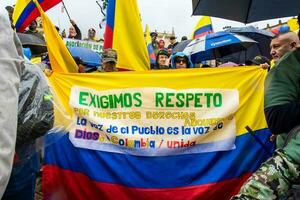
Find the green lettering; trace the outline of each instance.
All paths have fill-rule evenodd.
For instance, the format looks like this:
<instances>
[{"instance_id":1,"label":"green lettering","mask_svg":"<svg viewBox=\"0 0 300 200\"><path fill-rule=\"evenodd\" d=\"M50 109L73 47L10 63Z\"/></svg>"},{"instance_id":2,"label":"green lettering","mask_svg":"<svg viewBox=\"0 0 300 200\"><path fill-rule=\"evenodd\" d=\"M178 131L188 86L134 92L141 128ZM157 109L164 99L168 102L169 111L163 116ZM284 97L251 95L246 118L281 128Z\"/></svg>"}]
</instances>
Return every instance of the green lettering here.
<instances>
[{"instance_id":1,"label":"green lettering","mask_svg":"<svg viewBox=\"0 0 300 200\"><path fill-rule=\"evenodd\" d=\"M189 107L190 105L190 101L194 100L194 94L192 93L187 93L186 96L186 107Z\"/></svg>"},{"instance_id":2,"label":"green lettering","mask_svg":"<svg viewBox=\"0 0 300 200\"><path fill-rule=\"evenodd\" d=\"M176 102L176 106L180 108L184 107L184 100L183 100L185 96L185 94L183 93L178 93L177 92L176 97L178 101Z\"/></svg>"},{"instance_id":3,"label":"green lettering","mask_svg":"<svg viewBox=\"0 0 300 200\"><path fill-rule=\"evenodd\" d=\"M166 93L166 107L174 107L174 104L171 104L172 100L171 96L172 97L176 95L173 93Z\"/></svg>"},{"instance_id":4,"label":"green lettering","mask_svg":"<svg viewBox=\"0 0 300 200\"><path fill-rule=\"evenodd\" d=\"M205 96L206 96L206 100L207 108L210 108L211 106L211 96L213 96L213 93L205 93L204 97Z\"/></svg>"},{"instance_id":5,"label":"green lettering","mask_svg":"<svg viewBox=\"0 0 300 200\"><path fill-rule=\"evenodd\" d=\"M200 93L196 93L195 96L194 106L195 108L202 107L204 107L201 105L200 98L200 97L204 94Z\"/></svg>"},{"instance_id":6,"label":"green lettering","mask_svg":"<svg viewBox=\"0 0 300 200\"><path fill-rule=\"evenodd\" d=\"M163 103L162 102L164 98L164 94L162 93L157 93L155 95L157 96L155 97L156 103L156 107L163 107Z\"/></svg>"},{"instance_id":7,"label":"green lettering","mask_svg":"<svg viewBox=\"0 0 300 200\"><path fill-rule=\"evenodd\" d=\"M213 100L215 108L216 107L221 107L222 105L222 94L218 93L217 93L215 94L214 95Z\"/></svg>"},{"instance_id":8,"label":"green lettering","mask_svg":"<svg viewBox=\"0 0 300 200\"><path fill-rule=\"evenodd\" d=\"M101 104L101 108L105 108L104 109L109 107L109 103L108 100L109 100L107 96L101 96L100 99ZM104 100L105 99L107 100Z\"/></svg>"},{"instance_id":9,"label":"green lettering","mask_svg":"<svg viewBox=\"0 0 300 200\"><path fill-rule=\"evenodd\" d=\"M141 94L142 93L134 93L133 95L133 99L138 102L137 103L133 105L136 107L141 107L142 103L141 98L140 100Z\"/></svg>"},{"instance_id":10,"label":"green lettering","mask_svg":"<svg viewBox=\"0 0 300 200\"><path fill-rule=\"evenodd\" d=\"M114 104L113 104L115 109L116 108L117 108L120 103L122 108L123 106L123 94L121 94L118 96L114 94L113 97L114 101L113 99Z\"/></svg>"},{"instance_id":11,"label":"green lettering","mask_svg":"<svg viewBox=\"0 0 300 200\"><path fill-rule=\"evenodd\" d=\"M87 92L80 92L79 95L79 104L82 105L88 106L88 103L86 102L87 100L85 97L89 96L89 93Z\"/></svg>"},{"instance_id":12,"label":"green lettering","mask_svg":"<svg viewBox=\"0 0 300 200\"><path fill-rule=\"evenodd\" d=\"M131 94L127 93L125 93L124 96L124 105L127 109L128 108L132 107L132 98Z\"/></svg>"},{"instance_id":13,"label":"green lettering","mask_svg":"<svg viewBox=\"0 0 300 200\"><path fill-rule=\"evenodd\" d=\"M96 95L90 93L90 96L91 100L89 106L97 107L96 106Z\"/></svg>"}]
</instances>

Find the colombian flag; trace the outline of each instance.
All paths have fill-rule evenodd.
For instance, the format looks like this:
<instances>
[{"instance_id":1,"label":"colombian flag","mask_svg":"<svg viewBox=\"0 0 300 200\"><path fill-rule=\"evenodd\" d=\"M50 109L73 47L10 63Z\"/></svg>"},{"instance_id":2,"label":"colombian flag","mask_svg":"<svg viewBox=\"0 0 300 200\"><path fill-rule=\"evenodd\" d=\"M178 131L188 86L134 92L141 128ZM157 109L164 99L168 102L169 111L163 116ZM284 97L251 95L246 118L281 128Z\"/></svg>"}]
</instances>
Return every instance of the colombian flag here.
<instances>
[{"instance_id":1,"label":"colombian flag","mask_svg":"<svg viewBox=\"0 0 300 200\"><path fill-rule=\"evenodd\" d=\"M148 52L150 59L150 64L155 64L156 62L156 56L154 52L153 46L152 46L150 33L148 23L146 26L145 35L146 43Z\"/></svg>"},{"instance_id":2,"label":"colombian flag","mask_svg":"<svg viewBox=\"0 0 300 200\"><path fill-rule=\"evenodd\" d=\"M23 32L28 25L39 16L40 16L40 14L36 6L32 0L18 0L15 6L13 16L13 22L18 32ZM44 11L48 10L56 5L62 1L60 0L38 0L39 3Z\"/></svg>"},{"instance_id":3,"label":"colombian flag","mask_svg":"<svg viewBox=\"0 0 300 200\"><path fill-rule=\"evenodd\" d=\"M107 10L107 20L104 38L104 48L112 48L116 50L118 55L117 67L128 70L137 71L143 71L149 69L149 58L144 38L144 34L142 28L139 10L136 0L109 0Z\"/></svg>"},{"instance_id":4,"label":"colombian flag","mask_svg":"<svg viewBox=\"0 0 300 200\"><path fill-rule=\"evenodd\" d=\"M181 155L176 148L170 154L153 156L146 155L147 151L126 148L116 151L109 149L119 145L109 145L107 150L93 150L95 143L88 143L87 149L78 147L71 141L68 129L48 135L46 139L45 162L43 169L43 189L44 199L76 200L119 199L128 200L132 199L189 200L199 199L208 200L226 200L238 192L244 182L270 155L264 148L273 149L273 144L269 142L270 132L267 128L263 113L263 84L267 72L258 67L237 67L235 68L228 68L177 70L89 74L64 74L56 73L52 75L55 102L71 103L77 100L71 91L73 87L88 88L99 91L108 91L125 90L138 88L148 90L155 87L158 91L164 88L180 90L202 89L207 90L216 89L233 91L237 96L237 109L234 113L235 122L231 129L234 134L234 147L226 150L205 151L205 148L215 149L222 141L220 139L224 133L220 132L213 142L199 147L202 152L196 153L191 148ZM254 129L255 138L245 129L246 125ZM135 150L139 151L140 155L133 155ZM161 119L158 123L163 124L165 120ZM56 127L60 122L56 119ZM232 120L233 115L227 118ZM135 123L147 123L147 121L140 122ZM233 102L227 102L229 106ZM207 116L214 113L206 113ZM120 146L125 144L119 142ZM263 142L262 146L258 141Z\"/></svg>"},{"instance_id":5,"label":"colombian flag","mask_svg":"<svg viewBox=\"0 0 300 200\"><path fill-rule=\"evenodd\" d=\"M74 73L78 72L78 67L70 53L65 45L65 44L57 31L54 25L46 14L43 10L39 4L37 0L33 0L34 4L35 2L39 13L41 16L43 27L45 38L47 46L49 58L51 63L51 67L53 71L53 72L70 73Z\"/></svg>"},{"instance_id":6,"label":"colombian flag","mask_svg":"<svg viewBox=\"0 0 300 200\"><path fill-rule=\"evenodd\" d=\"M194 30L193 37L193 39L195 39L206 35L209 34L213 33L213 31L211 19L209 16L203 16L199 21L196 26Z\"/></svg>"}]
</instances>

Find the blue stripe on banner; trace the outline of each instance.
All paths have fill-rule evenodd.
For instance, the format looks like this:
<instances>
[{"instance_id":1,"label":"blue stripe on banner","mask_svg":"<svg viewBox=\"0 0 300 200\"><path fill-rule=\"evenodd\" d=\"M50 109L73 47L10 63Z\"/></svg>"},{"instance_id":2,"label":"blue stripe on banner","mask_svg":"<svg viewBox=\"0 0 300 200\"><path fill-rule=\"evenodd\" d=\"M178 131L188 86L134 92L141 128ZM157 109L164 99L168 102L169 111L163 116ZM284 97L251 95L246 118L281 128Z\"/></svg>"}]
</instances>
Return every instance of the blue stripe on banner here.
<instances>
[{"instance_id":1,"label":"blue stripe on banner","mask_svg":"<svg viewBox=\"0 0 300 200\"><path fill-rule=\"evenodd\" d=\"M212 31L212 25L210 24L202 27L201 27L194 32L194 37L198 35L200 35L207 32Z\"/></svg>"},{"instance_id":2,"label":"blue stripe on banner","mask_svg":"<svg viewBox=\"0 0 300 200\"><path fill-rule=\"evenodd\" d=\"M114 29L115 15L116 0L109 0L108 6L107 9L107 26L109 26L113 32Z\"/></svg>"},{"instance_id":3,"label":"blue stripe on banner","mask_svg":"<svg viewBox=\"0 0 300 200\"><path fill-rule=\"evenodd\" d=\"M36 7L33 1L30 1L27 6L26 6L21 14L18 19L15 26L18 31L20 27L21 27L25 20L26 20ZM44 0L39 0L37 1L41 4Z\"/></svg>"},{"instance_id":4,"label":"blue stripe on banner","mask_svg":"<svg viewBox=\"0 0 300 200\"><path fill-rule=\"evenodd\" d=\"M249 133L236 137L236 150L205 153L158 157L147 157L105 152L76 148L71 144L68 134L64 135L57 141L46 147L45 156L45 164L54 165L64 169L82 173L86 175L94 181L118 184L130 187L147 188L169 188L199 185L209 183L213 183L239 177L246 173L253 172L259 167L262 162L268 158L267 154L260 145L260 144L253 139ZM269 142L270 133L268 129L262 129L255 132L258 138L264 142L268 148L273 149L273 144ZM48 135L46 138L46 143L55 141L56 135Z\"/></svg>"}]
</instances>

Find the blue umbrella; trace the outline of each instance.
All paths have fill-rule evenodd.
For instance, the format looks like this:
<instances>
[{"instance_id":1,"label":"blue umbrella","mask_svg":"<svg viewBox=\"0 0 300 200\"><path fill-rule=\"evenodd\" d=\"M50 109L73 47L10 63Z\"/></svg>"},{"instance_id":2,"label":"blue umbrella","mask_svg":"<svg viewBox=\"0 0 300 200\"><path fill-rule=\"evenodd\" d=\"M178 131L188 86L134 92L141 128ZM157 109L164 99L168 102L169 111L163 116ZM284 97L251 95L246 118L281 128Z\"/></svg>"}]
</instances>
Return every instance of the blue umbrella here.
<instances>
[{"instance_id":1,"label":"blue umbrella","mask_svg":"<svg viewBox=\"0 0 300 200\"><path fill-rule=\"evenodd\" d=\"M252 45L257 42L247 37L233 33L222 31L204 36L193 40L184 48L183 52L190 55L193 63L198 63L202 61L215 59L217 58L221 58L227 55L240 51L244 50L248 48Z\"/></svg>"},{"instance_id":2,"label":"blue umbrella","mask_svg":"<svg viewBox=\"0 0 300 200\"><path fill-rule=\"evenodd\" d=\"M100 66L101 62L101 56L97 53L89 49L81 47L68 47L68 48L70 52L73 57L78 57L82 60L85 65L92 67L96 67Z\"/></svg>"}]
</instances>

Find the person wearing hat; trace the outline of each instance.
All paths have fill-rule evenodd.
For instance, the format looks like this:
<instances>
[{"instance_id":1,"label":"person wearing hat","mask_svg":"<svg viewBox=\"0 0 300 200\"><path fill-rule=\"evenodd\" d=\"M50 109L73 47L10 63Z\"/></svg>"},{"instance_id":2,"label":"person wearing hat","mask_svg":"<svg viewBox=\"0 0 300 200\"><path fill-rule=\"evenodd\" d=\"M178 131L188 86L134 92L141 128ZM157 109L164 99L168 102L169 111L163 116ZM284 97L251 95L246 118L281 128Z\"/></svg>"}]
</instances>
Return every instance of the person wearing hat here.
<instances>
[{"instance_id":1,"label":"person wearing hat","mask_svg":"<svg viewBox=\"0 0 300 200\"><path fill-rule=\"evenodd\" d=\"M5 9L7 10L9 17L9 18L11 25L12 29L15 29L15 27L13 23L13 17L14 7L10 6L6 6Z\"/></svg>"},{"instance_id":2,"label":"person wearing hat","mask_svg":"<svg viewBox=\"0 0 300 200\"><path fill-rule=\"evenodd\" d=\"M184 41L188 40L187 36L182 36L181 41L181 42Z\"/></svg>"},{"instance_id":3,"label":"person wearing hat","mask_svg":"<svg viewBox=\"0 0 300 200\"><path fill-rule=\"evenodd\" d=\"M159 51L158 52L156 58L156 63L153 69L161 70L162 69L169 69L169 56L168 52L164 49L163 49Z\"/></svg>"},{"instance_id":4,"label":"person wearing hat","mask_svg":"<svg viewBox=\"0 0 300 200\"><path fill-rule=\"evenodd\" d=\"M96 39L96 30L94 28L90 28L88 31L88 37L83 40L88 41L97 42L100 41Z\"/></svg>"},{"instance_id":5,"label":"person wearing hat","mask_svg":"<svg viewBox=\"0 0 300 200\"><path fill-rule=\"evenodd\" d=\"M264 69L269 69L270 67L270 61L267 57L259 55L257 56L255 56L252 60L248 60L244 63L248 66L259 65Z\"/></svg>"},{"instance_id":6,"label":"person wearing hat","mask_svg":"<svg viewBox=\"0 0 300 200\"><path fill-rule=\"evenodd\" d=\"M162 39L160 39L158 43L158 51L162 50L166 50L165 45L165 41Z\"/></svg>"},{"instance_id":7,"label":"person wearing hat","mask_svg":"<svg viewBox=\"0 0 300 200\"><path fill-rule=\"evenodd\" d=\"M34 35L43 40L44 40L44 36L37 30L37 25L38 25L36 20L33 20L28 27L28 30L23 33L28 34Z\"/></svg>"},{"instance_id":8,"label":"person wearing hat","mask_svg":"<svg viewBox=\"0 0 300 200\"><path fill-rule=\"evenodd\" d=\"M109 48L103 51L102 58L102 70L101 68L100 72L113 72L117 71L116 65L117 61L117 51L113 49Z\"/></svg>"},{"instance_id":9,"label":"person wearing hat","mask_svg":"<svg viewBox=\"0 0 300 200\"><path fill-rule=\"evenodd\" d=\"M168 49L172 49L179 43L176 41L176 37L173 35L171 36L170 37L170 43L168 47Z\"/></svg>"},{"instance_id":10,"label":"person wearing hat","mask_svg":"<svg viewBox=\"0 0 300 200\"><path fill-rule=\"evenodd\" d=\"M159 53L158 52L158 47L159 45L157 39L158 34L156 32L152 32L150 33L151 39L151 43L155 54Z\"/></svg>"}]
</instances>

